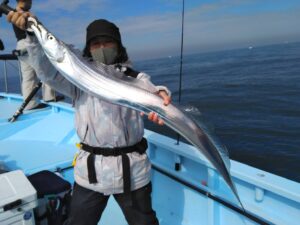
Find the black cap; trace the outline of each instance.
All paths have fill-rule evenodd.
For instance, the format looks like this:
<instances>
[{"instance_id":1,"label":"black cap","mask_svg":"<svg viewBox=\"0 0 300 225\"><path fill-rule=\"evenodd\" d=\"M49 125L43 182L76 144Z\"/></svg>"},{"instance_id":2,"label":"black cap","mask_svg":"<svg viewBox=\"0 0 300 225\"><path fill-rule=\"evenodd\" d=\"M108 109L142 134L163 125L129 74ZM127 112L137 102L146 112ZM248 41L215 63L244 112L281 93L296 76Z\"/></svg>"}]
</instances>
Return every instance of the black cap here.
<instances>
[{"instance_id":1,"label":"black cap","mask_svg":"<svg viewBox=\"0 0 300 225\"><path fill-rule=\"evenodd\" d=\"M119 30L119 29L115 24L108 21L104 19L98 19L89 24L87 28L86 39L86 44L84 50L84 55L89 55L89 51L88 47L91 40L97 37L106 38L104 39L112 40L116 41L121 47L122 45L121 36Z\"/></svg>"}]
</instances>

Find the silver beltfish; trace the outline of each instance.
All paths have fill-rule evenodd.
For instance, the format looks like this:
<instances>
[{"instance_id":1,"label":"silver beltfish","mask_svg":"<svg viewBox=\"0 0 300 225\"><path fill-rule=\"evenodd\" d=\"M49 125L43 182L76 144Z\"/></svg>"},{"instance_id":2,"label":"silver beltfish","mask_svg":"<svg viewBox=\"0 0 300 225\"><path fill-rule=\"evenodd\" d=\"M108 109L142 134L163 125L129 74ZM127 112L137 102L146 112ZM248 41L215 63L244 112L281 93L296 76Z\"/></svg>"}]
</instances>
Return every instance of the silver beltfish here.
<instances>
[{"instance_id":1,"label":"silver beltfish","mask_svg":"<svg viewBox=\"0 0 300 225\"><path fill-rule=\"evenodd\" d=\"M81 56L81 52L72 48L59 40L34 18L28 18L28 28L32 29L46 55L55 68L67 79L82 90L92 95L109 102L127 107L148 114L153 111L157 113L164 121L166 125L177 132L189 141L193 145L204 155L223 177L235 195L243 210L245 210L241 202L236 189L229 172L220 153L208 136L197 124L177 107L171 103L166 107L160 97L143 89L138 79L130 78L121 73L116 70L115 66L108 66L104 64L97 66L89 62Z\"/></svg>"}]
</instances>

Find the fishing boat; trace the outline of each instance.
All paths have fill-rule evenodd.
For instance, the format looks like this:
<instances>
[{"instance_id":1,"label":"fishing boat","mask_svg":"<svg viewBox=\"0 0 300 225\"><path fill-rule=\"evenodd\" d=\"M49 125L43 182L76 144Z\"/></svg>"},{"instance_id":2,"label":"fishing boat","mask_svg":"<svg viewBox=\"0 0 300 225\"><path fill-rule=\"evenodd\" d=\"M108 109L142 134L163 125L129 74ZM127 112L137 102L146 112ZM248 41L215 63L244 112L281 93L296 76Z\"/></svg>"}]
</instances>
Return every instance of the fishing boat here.
<instances>
[{"instance_id":1,"label":"fishing boat","mask_svg":"<svg viewBox=\"0 0 300 225\"><path fill-rule=\"evenodd\" d=\"M145 130L145 137L148 141L147 153L152 163L153 206L156 211L161 225L225 225L260 224L293 225L299 224L300 214L300 183L295 182L244 164L231 159L230 171L245 210L241 208L235 197L223 179L202 154L192 146L149 130ZM17 188L18 183L15 173L21 173L30 181L36 174L41 175L42 184L48 181L50 172L69 185L74 183L72 161L78 149L75 144L79 141L74 128L74 110L71 104L65 102L47 103L47 108L26 111L14 122L8 121L23 102L22 95L8 92L7 85L6 61L16 59L12 57L0 57L4 62L4 80L5 92L0 92L0 167L1 171L0 178L0 224L34 224L37 219L29 213L34 209L37 210L45 202L37 201L30 207L20 207L28 203L21 201L20 196L15 199L11 197ZM126 221L119 207L112 197L99 223L100 224L126 225ZM47 198L44 196L38 196L39 188L31 182L28 182L34 190L33 198ZM9 183L12 191L8 193L3 185ZM6 175L12 180L4 179ZM16 217L21 218L12 222Z\"/></svg>"}]
</instances>

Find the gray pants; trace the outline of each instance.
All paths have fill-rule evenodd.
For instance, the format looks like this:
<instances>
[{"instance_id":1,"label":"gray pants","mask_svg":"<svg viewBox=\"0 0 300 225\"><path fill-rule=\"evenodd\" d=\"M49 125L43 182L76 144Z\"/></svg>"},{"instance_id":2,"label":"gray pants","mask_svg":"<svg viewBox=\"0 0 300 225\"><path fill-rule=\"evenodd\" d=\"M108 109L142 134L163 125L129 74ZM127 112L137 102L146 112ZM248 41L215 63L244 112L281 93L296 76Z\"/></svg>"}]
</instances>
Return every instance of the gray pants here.
<instances>
[{"instance_id":1,"label":"gray pants","mask_svg":"<svg viewBox=\"0 0 300 225\"><path fill-rule=\"evenodd\" d=\"M26 54L18 57L20 65L22 77L22 83L21 88L22 94L24 99L26 99L31 92L33 88L37 85L39 81L36 74L35 70L27 63L27 59L28 55ZM46 101L50 101L55 99L55 91L45 84L43 84L42 89L43 100ZM35 95L26 107L25 110L28 110L35 107L39 104L37 95L36 97ZM17 50L22 50L26 49L25 39L24 41L24 39L17 42Z\"/></svg>"}]
</instances>

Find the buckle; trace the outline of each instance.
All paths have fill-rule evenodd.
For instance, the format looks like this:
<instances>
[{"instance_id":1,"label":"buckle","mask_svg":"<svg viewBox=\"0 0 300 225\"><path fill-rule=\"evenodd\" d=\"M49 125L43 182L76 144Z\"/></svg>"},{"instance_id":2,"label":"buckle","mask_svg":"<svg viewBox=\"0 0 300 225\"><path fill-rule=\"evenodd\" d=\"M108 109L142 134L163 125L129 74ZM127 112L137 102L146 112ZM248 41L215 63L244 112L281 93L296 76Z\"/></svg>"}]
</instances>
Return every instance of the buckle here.
<instances>
[{"instance_id":1,"label":"buckle","mask_svg":"<svg viewBox=\"0 0 300 225\"><path fill-rule=\"evenodd\" d=\"M77 143L75 144L78 149L82 149L82 144L81 143Z\"/></svg>"}]
</instances>

